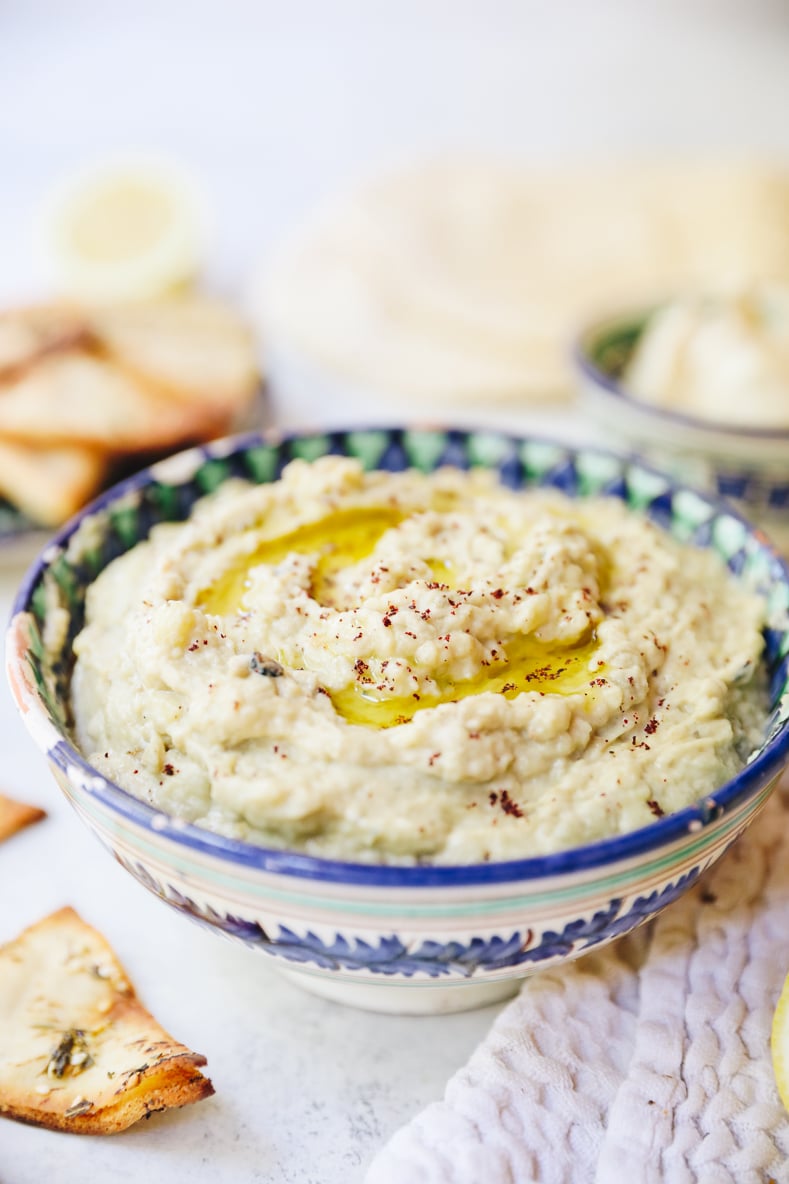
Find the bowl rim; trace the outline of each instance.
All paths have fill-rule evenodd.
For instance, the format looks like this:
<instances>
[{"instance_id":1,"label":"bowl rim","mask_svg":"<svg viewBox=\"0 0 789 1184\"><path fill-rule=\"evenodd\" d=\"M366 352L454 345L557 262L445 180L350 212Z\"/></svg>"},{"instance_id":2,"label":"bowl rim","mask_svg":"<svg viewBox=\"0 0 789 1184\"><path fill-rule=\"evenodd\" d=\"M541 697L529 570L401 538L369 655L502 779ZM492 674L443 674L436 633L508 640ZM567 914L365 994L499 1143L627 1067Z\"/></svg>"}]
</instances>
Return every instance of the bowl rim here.
<instances>
[{"instance_id":1,"label":"bowl rim","mask_svg":"<svg viewBox=\"0 0 789 1184\"><path fill-rule=\"evenodd\" d=\"M441 888L539 881L585 871L603 869L658 850L689 836L696 836L757 793L789 762L789 718L783 721L777 731L733 778L689 805L632 831L543 855L473 864L387 864L333 859L284 848L267 847L219 834L168 814L115 783L88 762L53 719L36 690L31 706L39 715L32 726L29 712L21 714L36 743L73 783L74 771L79 773L80 788L111 811L156 836L165 837L201 855L216 858L244 868L306 880L378 888ZM60 555L83 521L151 483L171 461L186 462L226 458L262 445L280 446L308 438L364 432L446 432L464 437L479 433L490 434L489 429L439 426L432 424L342 428L326 427L289 431L272 429L226 437L182 452L138 472L106 490L71 518L48 542L29 567L15 596L8 633L12 632L19 615L28 614L31 598L48 566ZM639 455L596 445L583 446L530 433L497 431L492 433L517 446L526 443L547 445L574 456L587 451L638 467L660 478L670 492L690 491L714 510L739 521L768 555L771 566L778 568L789 589L789 563L760 531L722 497L703 492L644 461ZM6 665L9 676L25 658L6 645Z\"/></svg>"},{"instance_id":2,"label":"bowl rim","mask_svg":"<svg viewBox=\"0 0 789 1184\"><path fill-rule=\"evenodd\" d=\"M580 330L571 344L570 353L571 359L582 376L646 418L688 429L700 436L719 436L732 441L742 438L756 442L763 441L773 443L784 441L789 445L789 428L758 428L742 427L723 421L706 419L637 399L622 382L610 375L592 360L591 353L592 343L604 333L629 328L642 333L650 315L667 301L628 312L623 311L595 320Z\"/></svg>"}]
</instances>

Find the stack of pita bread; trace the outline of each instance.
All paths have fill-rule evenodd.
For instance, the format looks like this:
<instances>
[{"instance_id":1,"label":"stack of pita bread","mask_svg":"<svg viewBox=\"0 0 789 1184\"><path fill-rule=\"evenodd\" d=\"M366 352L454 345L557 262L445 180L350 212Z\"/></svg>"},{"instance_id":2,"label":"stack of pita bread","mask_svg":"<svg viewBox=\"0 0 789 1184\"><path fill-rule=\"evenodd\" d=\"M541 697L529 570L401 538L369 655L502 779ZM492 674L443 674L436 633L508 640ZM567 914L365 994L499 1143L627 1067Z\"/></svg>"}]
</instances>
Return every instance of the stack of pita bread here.
<instances>
[{"instance_id":1,"label":"stack of pita bread","mask_svg":"<svg viewBox=\"0 0 789 1184\"><path fill-rule=\"evenodd\" d=\"M568 396L573 387L568 350L579 327L590 318L657 301L687 290L705 290L765 277L789 278L789 168L737 162L629 163L537 171L512 161L456 159L434 161L375 178L316 214L282 250L262 279L255 301L272 351L292 350L340 378L390 398L392 420L401 406L452 408L531 405Z\"/></svg>"},{"instance_id":2,"label":"stack of pita bread","mask_svg":"<svg viewBox=\"0 0 789 1184\"><path fill-rule=\"evenodd\" d=\"M260 386L254 342L248 329L224 304L193 297L88 309L62 303L11 311L0 316L0 494L35 522L49 527L66 519L96 492L120 460L141 463L149 457L221 435L235 427L248 411Z\"/></svg>"}]
</instances>

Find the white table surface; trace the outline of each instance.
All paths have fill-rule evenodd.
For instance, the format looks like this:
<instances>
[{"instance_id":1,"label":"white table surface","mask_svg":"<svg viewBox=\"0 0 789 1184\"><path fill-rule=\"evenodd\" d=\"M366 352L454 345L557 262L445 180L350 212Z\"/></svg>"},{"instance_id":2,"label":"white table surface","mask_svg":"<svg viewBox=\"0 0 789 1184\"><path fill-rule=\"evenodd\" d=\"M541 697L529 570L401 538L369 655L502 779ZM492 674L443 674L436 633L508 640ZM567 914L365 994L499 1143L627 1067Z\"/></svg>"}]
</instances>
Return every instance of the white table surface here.
<instances>
[{"instance_id":1,"label":"white table surface","mask_svg":"<svg viewBox=\"0 0 789 1184\"><path fill-rule=\"evenodd\" d=\"M15 301L47 291L33 236L34 210L57 175L115 151L137 148L170 155L189 167L204 187L216 218L207 267L215 287L239 296L254 265L314 201L351 176L387 161L444 148L487 148L539 158L651 150L664 152L733 151L789 156L789 11L780 0L642 0L635 6L616 0L446 2L407 0L386 7L357 0L183 2L143 0L125 5L88 0L9 2L0 6L0 301ZM20 722L5 684L0 689L1 789L45 807L49 818L0 846L0 942L67 902L110 939L145 1003L176 1037L207 1055L216 1097L182 1111L156 1117L121 1136L86 1140L0 1120L0 1184L103 1181L351 1184L390 1133L442 1093L447 1080L488 1030L496 1009L424 1020L356 1012L312 997L281 980L265 959L190 925L135 883L94 840L61 797ZM0 616L6 618L24 564L7 556L0 571Z\"/></svg>"}]
</instances>

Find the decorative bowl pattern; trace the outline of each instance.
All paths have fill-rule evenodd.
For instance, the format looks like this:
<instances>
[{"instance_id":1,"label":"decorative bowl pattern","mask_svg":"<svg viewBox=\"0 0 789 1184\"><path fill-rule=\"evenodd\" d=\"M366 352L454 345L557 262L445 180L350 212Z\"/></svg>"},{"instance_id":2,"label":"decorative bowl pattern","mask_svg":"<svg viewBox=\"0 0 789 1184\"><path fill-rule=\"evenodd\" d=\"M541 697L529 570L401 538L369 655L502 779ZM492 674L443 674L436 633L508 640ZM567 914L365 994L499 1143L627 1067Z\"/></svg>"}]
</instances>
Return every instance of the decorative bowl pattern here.
<instances>
[{"instance_id":1,"label":"decorative bowl pattern","mask_svg":"<svg viewBox=\"0 0 789 1184\"><path fill-rule=\"evenodd\" d=\"M103 496L67 526L32 567L20 591L8 635L8 674L21 714L74 808L125 869L163 901L203 925L274 957L304 984L331 997L381 1010L418 1011L456 1010L503 997L516 989L518 979L542 966L574 957L631 930L676 898L729 846L762 806L789 755L789 571L764 538L721 502L707 498L630 459L595 449L579 449L490 431L375 429L290 436L248 436L220 442L179 455L127 481ZM544 857L481 865L402 867L346 863L260 847L225 838L157 811L98 774L72 746L68 723L70 642L82 623L85 588L112 558L136 544L157 521L183 519L197 499L233 475L259 482L274 480L291 457L313 459L328 452L358 456L367 468L430 470L440 464L492 467L508 486L553 485L577 497L609 493L648 515L677 536L717 550L740 579L764 592L770 605L765 654L771 682L771 709L762 745L739 775L706 799L629 834ZM69 634L57 660L47 659L41 636L56 605L68 610Z\"/></svg>"},{"instance_id":2,"label":"decorative bowl pattern","mask_svg":"<svg viewBox=\"0 0 789 1184\"><path fill-rule=\"evenodd\" d=\"M612 436L636 447L656 464L682 481L733 501L745 514L763 526L785 552L789 552L789 430L732 427L697 418L637 400L630 395L620 379L648 319L649 312L632 315L609 319L589 327L581 336L573 353L582 393L591 416Z\"/></svg>"}]
</instances>

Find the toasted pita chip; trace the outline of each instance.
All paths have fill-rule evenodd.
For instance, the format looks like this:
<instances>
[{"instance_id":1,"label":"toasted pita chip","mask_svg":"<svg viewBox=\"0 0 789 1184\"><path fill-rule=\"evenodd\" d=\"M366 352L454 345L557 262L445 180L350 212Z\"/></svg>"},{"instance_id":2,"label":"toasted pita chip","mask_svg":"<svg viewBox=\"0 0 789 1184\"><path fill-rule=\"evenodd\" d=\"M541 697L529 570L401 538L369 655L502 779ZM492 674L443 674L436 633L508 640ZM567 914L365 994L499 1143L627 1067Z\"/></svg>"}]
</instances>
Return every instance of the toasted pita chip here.
<instances>
[{"instance_id":1,"label":"toasted pita chip","mask_svg":"<svg viewBox=\"0 0 789 1184\"><path fill-rule=\"evenodd\" d=\"M72 445L32 447L12 440L0 439L0 494L14 504L31 520L45 526L56 526L74 513L98 491L108 469L108 458L95 449Z\"/></svg>"},{"instance_id":2,"label":"toasted pita chip","mask_svg":"<svg viewBox=\"0 0 789 1184\"><path fill-rule=\"evenodd\" d=\"M9 310L0 314L0 377L7 377L30 366L46 354L75 345L87 337L87 325L84 315L73 308L54 305L21 308L16 310Z\"/></svg>"},{"instance_id":3,"label":"toasted pita chip","mask_svg":"<svg viewBox=\"0 0 789 1184\"><path fill-rule=\"evenodd\" d=\"M0 842L10 837L18 831L44 818L46 814L43 810L0 794Z\"/></svg>"},{"instance_id":4,"label":"toasted pita chip","mask_svg":"<svg viewBox=\"0 0 789 1184\"><path fill-rule=\"evenodd\" d=\"M31 369L15 380L0 385L0 435L29 444L60 445L64 443L133 453L164 449L211 434L225 423L224 409L201 405L189 405L160 397L108 361L79 350L69 350L44 357Z\"/></svg>"},{"instance_id":5,"label":"toasted pita chip","mask_svg":"<svg viewBox=\"0 0 789 1184\"><path fill-rule=\"evenodd\" d=\"M32 1124L76 1133L106 1134L119 1132L154 1112L195 1102L214 1093L211 1082L198 1071L206 1059L173 1039L140 1004L129 981L108 943L70 908L64 908L30 927L0 951L0 1114Z\"/></svg>"},{"instance_id":6,"label":"toasted pita chip","mask_svg":"<svg viewBox=\"0 0 789 1184\"><path fill-rule=\"evenodd\" d=\"M105 353L138 380L149 383L178 401L218 406L233 415L246 407L259 383L253 337L241 320L223 305L204 299L182 299L97 309L90 314L92 329Z\"/></svg>"}]
</instances>

